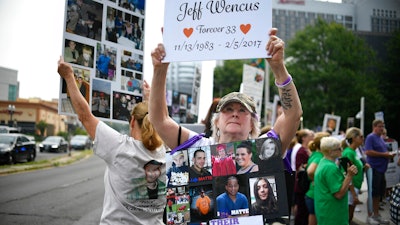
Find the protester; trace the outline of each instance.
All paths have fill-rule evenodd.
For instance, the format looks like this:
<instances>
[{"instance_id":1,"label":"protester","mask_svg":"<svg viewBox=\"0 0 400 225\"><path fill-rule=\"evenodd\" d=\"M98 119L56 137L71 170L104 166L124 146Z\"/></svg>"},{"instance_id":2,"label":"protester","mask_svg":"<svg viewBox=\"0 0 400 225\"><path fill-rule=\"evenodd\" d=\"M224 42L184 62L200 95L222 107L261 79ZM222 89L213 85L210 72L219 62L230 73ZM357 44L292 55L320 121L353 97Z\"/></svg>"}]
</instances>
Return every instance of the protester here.
<instances>
[{"instance_id":1,"label":"protester","mask_svg":"<svg viewBox=\"0 0 400 225\"><path fill-rule=\"evenodd\" d=\"M318 224L325 225L349 225L348 219L349 219L347 202L348 202L347 194L349 186L354 175L358 173L356 166L352 165L348 167L346 176L344 176L342 172L335 162L337 158L341 157L342 153L342 149L340 145L340 140L334 137L323 137L321 140L321 151L324 156L320 161L316 170L314 178L314 193L315 213L317 218Z\"/></svg>"},{"instance_id":2,"label":"protester","mask_svg":"<svg viewBox=\"0 0 400 225\"><path fill-rule=\"evenodd\" d=\"M217 110L212 120L213 134L211 138L202 138L191 147L206 146L218 143L227 143L231 142L257 138L259 133L259 118L256 114L256 105L253 99L242 93L233 92L224 96L219 102ZM296 88L291 77L286 69L284 62L284 42L276 36L277 28L272 28L269 34L269 40L266 47L266 54L272 55L267 60L275 77L275 82L279 90L280 96L285 95L281 100L283 110L274 127L267 135L280 140L283 151L287 148L299 125L302 112L301 105ZM196 136L196 133L180 126L171 118L168 115L165 95L166 91L166 77L169 64L162 62L166 54L163 44L159 44L152 52L152 58L154 69L154 73L152 81L152 91L150 95L150 121L155 125L154 127L168 146L173 149L192 137Z\"/></svg>"},{"instance_id":3,"label":"protester","mask_svg":"<svg viewBox=\"0 0 400 225\"><path fill-rule=\"evenodd\" d=\"M124 135L119 133L94 116L91 112L88 104L81 94L75 82L73 70L70 64L64 62L62 56L58 62L58 73L66 82L73 107L79 119L92 139L94 139L94 153L99 157L104 160L107 166L104 177L105 190L102 215L100 220L100 224L116 224L120 223L133 224L163 224L163 213L166 203L165 185L161 185L160 181L165 184L165 158L166 150L160 138L153 128L148 119L148 106L146 102L139 103L133 111L130 123L130 136ZM150 199L147 191L143 195L137 194L142 192L137 190L147 190L148 182L145 173L145 165L154 160L159 164L161 173L157 180L158 186L157 195L157 199ZM145 84L145 100L149 92L149 87Z\"/></svg>"},{"instance_id":4,"label":"protester","mask_svg":"<svg viewBox=\"0 0 400 225\"><path fill-rule=\"evenodd\" d=\"M283 110L282 114L277 118L274 128L265 135L275 138L280 142L283 156L299 125L302 114L301 103L294 83L284 64L284 50L285 42L276 36L277 32L277 28L272 28L269 33L269 39L266 48L266 55L270 56L267 60L274 75L275 79L275 84L278 88L279 93ZM213 134L211 138L203 138L191 145L192 147L201 146L206 146L218 143L225 143L257 138L259 134L259 118L256 113L256 105L254 100L244 94L234 92L224 96L219 102L215 113L212 120L212 126ZM167 104L165 96L166 90L166 79L169 63L162 62L166 54L163 44L159 44L151 53L154 70L152 82L152 91L150 95L150 108L149 112L150 120L155 126L155 128L162 138L167 146L173 149L191 138L196 137L196 133L182 127L168 116Z\"/></svg>"},{"instance_id":5,"label":"protester","mask_svg":"<svg viewBox=\"0 0 400 225\"><path fill-rule=\"evenodd\" d=\"M365 147L364 151L367 156L367 163L371 166L372 170L372 199L373 213L367 219L368 223L373 224L387 224L391 221L382 218L379 212L379 205L381 197L384 197L386 189L386 184L385 173L387 169L388 165L390 159L393 159L394 155L390 154L388 151L385 143L381 136L385 127L384 121L380 120L374 120L372 123L372 132L367 135L365 142Z\"/></svg>"},{"instance_id":6,"label":"protester","mask_svg":"<svg viewBox=\"0 0 400 225\"><path fill-rule=\"evenodd\" d=\"M308 224L311 225L316 225L318 224L315 213L314 194L314 180L315 172L321 159L323 158L323 155L320 150L320 143L322 138L330 136L330 133L326 132L317 132L315 135L313 140L309 142L309 149L311 152L311 154L307 162L307 167L306 169L308 177L311 180L310 185L308 190L306 193L305 197L305 201L309 215L308 216Z\"/></svg>"},{"instance_id":7,"label":"protester","mask_svg":"<svg viewBox=\"0 0 400 225\"><path fill-rule=\"evenodd\" d=\"M349 161L349 163L356 166L359 172L353 177L348 194L349 216L349 222L350 224L353 218L356 205L361 203L358 198L358 195L362 185L364 177L363 171L369 168L369 164L363 165L362 161L357 157L356 149L361 146L364 142L364 138L361 129L354 127L352 127L346 130L345 138L342 142L342 147L344 150L342 154L342 158L347 158Z\"/></svg>"},{"instance_id":8,"label":"protester","mask_svg":"<svg viewBox=\"0 0 400 225\"><path fill-rule=\"evenodd\" d=\"M292 170L291 163L291 155L294 147L297 143L297 138L293 137L287 148L287 150L283 160L288 166L286 166L285 172L285 176L287 191L288 202L289 210L289 216L291 217L295 215L296 213L295 202L294 200L295 196L294 189L295 181L296 177L295 170Z\"/></svg>"},{"instance_id":9,"label":"protester","mask_svg":"<svg viewBox=\"0 0 400 225\"><path fill-rule=\"evenodd\" d=\"M299 184L299 173L306 170L307 164L308 159L310 154L308 148L308 143L314 139L314 132L308 129L300 129L296 134L297 140L301 145L296 154L295 158L296 178L294 187L295 197L295 205L296 209L295 220L295 225L308 225L308 212L307 207L305 201L305 195L307 190L302 189ZM292 160L293 158L294 152L292 152Z\"/></svg>"}]
</instances>

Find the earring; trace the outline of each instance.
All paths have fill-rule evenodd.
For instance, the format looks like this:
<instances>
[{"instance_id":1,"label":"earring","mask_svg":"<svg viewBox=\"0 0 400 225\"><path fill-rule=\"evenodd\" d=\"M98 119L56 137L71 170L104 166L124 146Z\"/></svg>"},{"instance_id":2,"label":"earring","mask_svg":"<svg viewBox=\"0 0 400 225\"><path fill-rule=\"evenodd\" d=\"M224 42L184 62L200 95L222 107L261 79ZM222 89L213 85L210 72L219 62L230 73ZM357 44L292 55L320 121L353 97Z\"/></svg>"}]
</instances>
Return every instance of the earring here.
<instances>
[{"instance_id":1,"label":"earring","mask_svg":"<svg viewBox=\"0 0 400 225\"><path fill-rule=\"evenodd\" d=\"M220 135L220 130L217 128L216 136L219 137Z\"/></svg>"}]
</instances>

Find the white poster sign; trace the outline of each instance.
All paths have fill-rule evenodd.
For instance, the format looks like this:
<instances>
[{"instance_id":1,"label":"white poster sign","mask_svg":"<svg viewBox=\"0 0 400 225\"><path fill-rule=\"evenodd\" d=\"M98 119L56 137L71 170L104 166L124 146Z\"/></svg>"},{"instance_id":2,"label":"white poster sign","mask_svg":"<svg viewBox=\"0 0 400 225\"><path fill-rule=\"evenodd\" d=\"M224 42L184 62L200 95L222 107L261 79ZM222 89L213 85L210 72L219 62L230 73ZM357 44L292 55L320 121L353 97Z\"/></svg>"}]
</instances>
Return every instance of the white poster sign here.
<instances>
[{"instance_id":1,"label":"white poster sign","mask_svg":"<svg viewBox=\"0 0 400 225\"><path fill-rule=\"evenodd\" d=\"M64 60L72 65L76 81L80 91L90 106L93 114L101 120L129 124L132 110L136 104L143 100L142 86L144 81L143 77L145 18L145 0L136 1L130 5L122 1L85 1L65 0L65 18L63 28L63 42L62 49ZM65 81L60 78L59 113L67 115L75 115Z\"/></svg>"},{"instance_id":2,"label":"white poster sign","mask_svg":"<svg viewBox=\"0 0 400 225\"><path fill-rule=\"evenodd\" d=\"M386 173L385 172L386 184L387 188L390 188L394 186L398 183L400 182L400 168L397 164L398 160L399 160L398 143L396 140L392 139L390 140L385 142L389 152L394 155L393 159L389 161L388 167Z\"/></svg>"},{"instance_id":3,"label":"white poster sign","mask_svg":"<svg viewBox=\"0 0 400 225\"><path fill-rule=\"evenodd\" d=\"M265 73L262 69L244 64L243 66L242 87L243 92L252 98L253 98L256 104L256 110L258 115L261 115L261 108L262 104L263 92Z\"/></svg>"},{"instance_id":4,"label":"white poster sign","mask_svg":"<svg viewBox=\"0 0 400 225\"><path fill-rule=\"evenodd\" d=\"M163 38L167 54L164 60L167 62L228 59L266 58L266 52L265 48L268 38L268 33L272 26L272 5L271 0L260 1L248 0L238 0L230 1L220 0L216 1L204 0L200 0L196 1L192 0L165 0L165 6Z\"/></svg>"}]
</instances>

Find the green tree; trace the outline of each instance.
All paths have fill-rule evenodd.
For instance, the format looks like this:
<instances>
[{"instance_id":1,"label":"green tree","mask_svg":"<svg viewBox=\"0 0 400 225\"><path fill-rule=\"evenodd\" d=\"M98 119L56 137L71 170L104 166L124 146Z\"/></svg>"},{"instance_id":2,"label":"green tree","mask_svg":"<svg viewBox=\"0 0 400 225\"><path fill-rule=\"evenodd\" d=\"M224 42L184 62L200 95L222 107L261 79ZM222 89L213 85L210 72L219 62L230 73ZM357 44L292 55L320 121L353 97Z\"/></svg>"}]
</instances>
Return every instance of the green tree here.
<instances>
[{"instance_id":1,"label":"green tree","mask_svg":"<svg viewBox=\"0 0 400 225\"><path fill-rule=\"evenodd\" d=\"M45 133L45 131L48 126L49 125L45 122L47 121L41 120L36 124L36 128L40 131L40 136L43 137Z\"/></svg>"},{"instance_id":2,"label":"green tree","mask_svg":"<svg viewBox=\"0 0 400 225\"><path fill-rule=\"evenodd\" d=\"M62 131L60 131L55 135L63 137L65 140L69 141L69 137L67 136L69 136L68 132Z\"/></svg>"},{"instance_id":3,"label":"green tree","mask_svg":"<svg viewBox=\"0 0 400 225\"><path fill-rule=\"evenodd\" d=\"M385 103L383 107L384 117L385 121L385 125L388 131L388 136L397 139L395 140L400 140L400 121L398 118L398 110L400 107L400 101L396 100L400 97L400 70L398 69L399 65L400 39L400 30L397 30L392 36L385 44L387 51L387 58L382 59L382 69L380 74L383 82L381 84L380 89L383 93L385 97Z\"/></svg>"},{"instance_id":4,"label":"green tree","mask_svg":"<svg viewBox=\"0 0 400 225\"><path fill-rule=\"evenodd\" d=\"M288 44L286 51L286 56L288 56L287 65L288 70L293 76L302 102L304 126L313 129L322 125L323 118L325 113L341 116L341 129L345 129L346 125L347 117L354 117L360 109L360 98L365 96L367 108L366 107L367 114L371 114L381 107L383 98L376 85L379 77L376 73L372 73L370 68L375 60L374 52L366 45L365 41L346 29L341 24L331 23L329 24L322 20L318 20L314 26L307 26L304 30L297 32L295 36Z\"/></svg>"},{"instance_id":5,"label":"green tree","mask_svg":"<svg viewBox=\"0 0 400 225\"><path fill-rule=\"evenodd\" d=\"M246 64L263 69L264 65L264 59L259 60L257 59L245 59L241 60L225 60L223 65L215 67L214 72L214 83L213 97L222 97L227 94L231 92L238 92L240 89L240 85L242 81L243 71L243 65ZM261 118L265 117L264 116L264 101L262 101L262 107ZM263 95L264 97L264 92Z\"/></svg>"},{"instance_id":6,"label":"green tree","mask_svg":"<svg viewBox=\"0 0 400 225\"><path fill-rule=\"evenodd\" d=\"M222 66L215 67L214 72L214 89L213 93L214 97L221 97L231 92L235 91L239 91L241 82L242 82L243 65L245 61L243 60L225 60Z\"/></svg>"},{"instance_id":7,"label":"green tree","mask_svg":"<svg viewBox=\"0 0 400 225\"><path fill-rule=\"evenodd\" d=\"M75 127L77 128L73 131L73 135L88 135L86 130L79 127Z\"/></svg>"}]
</instances>

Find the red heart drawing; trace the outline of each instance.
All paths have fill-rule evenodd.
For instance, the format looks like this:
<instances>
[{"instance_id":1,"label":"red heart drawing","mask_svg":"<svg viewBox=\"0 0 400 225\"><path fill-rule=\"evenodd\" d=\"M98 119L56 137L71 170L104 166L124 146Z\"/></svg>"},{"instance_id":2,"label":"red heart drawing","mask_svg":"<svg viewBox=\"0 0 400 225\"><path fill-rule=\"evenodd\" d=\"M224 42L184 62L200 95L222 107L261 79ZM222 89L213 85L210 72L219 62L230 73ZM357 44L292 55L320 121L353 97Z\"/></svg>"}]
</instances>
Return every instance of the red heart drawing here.
<instances>
[{"instance_id":1,"label":"red heart drawing","mask_svg":"<svg viewBox=\"0 0 400 225\"><path fill-rule=\"evenodd\" d=\"M251 24L241 24L240 27L241 31L245 34L247 34L247 33L251 28Z\"/></svg>"},{"instance_id":2,"label":"red heart drawing","mask_svg":"<svg viewBox=\"0 0 400 225\"><path fill-rule=\"evenodd\" d=\"M184 28L183 31L186 37L189 38L193 32L193 28Z\"/></svg>"}]
</instances>

